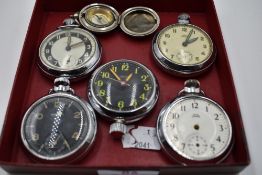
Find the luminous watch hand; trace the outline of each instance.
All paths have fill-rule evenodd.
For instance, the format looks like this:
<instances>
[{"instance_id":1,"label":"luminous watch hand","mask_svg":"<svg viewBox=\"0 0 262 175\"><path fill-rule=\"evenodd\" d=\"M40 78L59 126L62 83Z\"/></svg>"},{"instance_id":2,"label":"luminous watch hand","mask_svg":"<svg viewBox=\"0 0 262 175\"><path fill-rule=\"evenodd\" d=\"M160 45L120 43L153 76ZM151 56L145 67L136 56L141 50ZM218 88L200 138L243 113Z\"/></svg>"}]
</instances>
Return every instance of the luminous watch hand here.
<instances>
[{"instance_id":1,"label":"luminous watch hand","mask_svg":"<svg viewBox=\"0 0 262 175\"><path fill-rule=\"evenodd\" d=\"M129 74L125 80L125 82L128 82L131 78L133 74L132 72L131 74Z\"/></svg>"},{"instance_id":2,"label":"luminous watch hand","mask_svg":"<svg viewBox=\"0 0 262 175\"><path fill-rule=\"evenodd\" d=\"M71 148L68 142L61 131L60 130L61 137L62 135L63 143L67 148L69 150L71 150Z\"/></svg>"},{"instance_id":3,"label":"luminous watch hand","mask_svg":"<svg viewBox=\"0 0 262 175\"><path fill-rule=\"evenodd\" d=\"M115 77L118 81L122 81L120 77L115 73L117 72L114 72L111 68L110 71Z\"/></svg>"}]
</instances>

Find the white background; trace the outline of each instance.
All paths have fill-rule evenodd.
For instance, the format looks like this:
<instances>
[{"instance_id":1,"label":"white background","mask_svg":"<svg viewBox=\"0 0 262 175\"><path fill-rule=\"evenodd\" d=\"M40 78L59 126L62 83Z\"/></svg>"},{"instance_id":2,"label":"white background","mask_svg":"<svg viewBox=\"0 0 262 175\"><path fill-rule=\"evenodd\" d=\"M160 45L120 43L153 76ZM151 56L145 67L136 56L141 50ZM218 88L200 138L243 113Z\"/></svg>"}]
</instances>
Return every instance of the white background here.
<instances>
[{"instance_id":1,"label":"white background","mask_svg":"<svg viewBox=\"0 0 262 175\"><path fill-rule=\"evenodd\" d=\"M262 57L262 0L215 0L215 3L227 50L228 55L232 70L242 114L250 152L251 156L251 165L243 171L240 175L262 175L262 140L261 136L262 130L262 114L260 105L262 105ZM1 130L15 74L29 22L34 4L34 0L0 0L0 16L1 20L0 31L0 113L0 130ZM0 168L0 175L6 175L6 173Z\"/></svg>"}]
</instances>

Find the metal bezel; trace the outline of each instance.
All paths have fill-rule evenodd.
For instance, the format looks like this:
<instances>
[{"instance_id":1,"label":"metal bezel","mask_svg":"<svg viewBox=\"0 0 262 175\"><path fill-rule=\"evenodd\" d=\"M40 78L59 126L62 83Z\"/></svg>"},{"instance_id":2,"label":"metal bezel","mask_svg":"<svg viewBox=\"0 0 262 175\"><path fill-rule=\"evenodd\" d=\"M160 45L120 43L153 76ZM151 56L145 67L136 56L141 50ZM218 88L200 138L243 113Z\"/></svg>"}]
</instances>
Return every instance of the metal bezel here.
<instances>
[{"instance_id":1,"label":"metal bezel","mask_svg":"<svg viewBox=\"0 0 262 175\"><path fill-rule=\"evenodd\" d=\"M121 14L120 27L126 34L137 37L141 37L149 35L153 33L158 28L160 23L160 19L157 13L152 9L147 7L139 6L137 7L133 7L126 10ZM154 26L154 27L147 31L142 33L139 33L129 30L126 26L124 21L126 16L135 11L142 11L146 12L150 14L154 17L156 22Z\"/></svg>"},{"instance_id":2,"label":"metal bezel","mask_svg":"<svg viewBox=\"0 0 262 175\"><path fill-rule=\"evenodd\" d=\"M85 101L81 99L76 96L66 93L62 92L58 92L56 93L50 94L39 99L32 104L29 108L24 115L21 126L20 134L21 134L22 141L26 149L39 160L52 162L63 163L67 163L72 162L79 159L87 153L90 149L95 139L97 131L97 125L95 113L94 111L89 104ZM32 149L30 147L25 137L24 132L24 126L30 112L38 105L42 102L49 99L54 97L62 97L69 98L73 100L82 106L86 113L87 113L88 117L87 119L89 124L87 134L85 138L82 142L77 148L66 154L61 156L51 157L44 156L39 154Z\"/></svg>"},{"instance_id":3,"label":"metal bezel","mask_svg":"<svg viewBox=\"0 0 262 175\"><path fill-rule=\"evenodd\" d=\"M199 27L192 24L183 24L175 23L177 24L172 24L166 27L154 36L152 43L152 51L154 58L154 59L163 69L165 71L174 75L185 77L194 76L196 76L204 72L210 68L214 62L216 58L216 49L213 42L211 38L204 30ZM190 65L184 64L179 64L175 63L170 60L165 56L164 56L160 50L158 43L160 35L160 33L170 28L174 27L175 26L189 26L195 28L196 28L204 34L209 40L211 44L211 52L207 59L197 64Z\"/></svg>"},{"instance_id":4,"label":"metal bezel","mask_svg":"<svg viewBox=\"0 0 262 175\"><path fill-rule=\"evenodd\" d=\"M102 48L99 42L95 36L89 32L83 29L76 27L63 27L65 28L60 28L51 33L47 36L45 38L41 43L41 44L39 48L39 57L38 62L37 62L39 67L47 76L52 78L55 77L62 77L60 76L66 77L70 79L74 79L83 77L95 69L95 67L99 64L101 60ZM71 30L80 31L84 33L89 36L91 37L94 42L94 53L86 63L73 69L67 69L69 70L64 69L60 69L54 68L45 63L45 61L43 61L47 58L42 57L41 53L41 49L47 40L51 37L55 35L56 35L56 33L65 31L66 30Z\"/></svg>"},{"instance_id":5,"label":"metal bezel","mask_svg":"<svg viewBox=\"0 0 262 175\"><path fill-rule=\"evenodd\" d=\"M148 113L152 110L156 103L159 95L159 92L158 83L153 73L147 68L142 64L132 60L122 59L118 60L115 60L107 63L100 67L93 73L89 83L88 94L89 100L93 108L100 114L108 119L112 121L117 121L121 120L125 123L129 123L137 121L144 117ZM100 71L105 67L111 64L115 63L116 62L130 62L133 64L139 65L142 68L150 75L154 86L152 94L150 98L146 103L139 107L139 108L128 111L122 111L120 112L116 110L111 109L107 107L99 101L94 93L93 85L94 81L95 78Z\"/></svg>"},{"instance_id":6,"label":"metal bezel","mask_svg":"<svg viewBox=\"0 0 262 175\"><path fill-rule=\"evenodd\" d=\"M171 102L165 105L161 110L158 117L157 124L157 136L162 148L170 157L176 161L186 165L188 163L192 163L192 161L196 162L200 162L213 161L216 163L220 163L222 161L227 157L233 145L233 131L231 121L224 109L216 102L213 100L204 96L200 95L192 94L187 94L189 95L180 96L175 99ZM164 120L166 120L168 114L172 108L180 102L185 100L186 99L199 99L207 101L218 107L223 113L229 125L229 139L224 148L217 155L210 159L195 159L190 157L186 155L182 152L175 148L172 144L168 138L167 140L166 134L164 130Z\"/></svg>"},{"instance_id":7,"label":"metal bezel","mask_svg":"<svg viewBox=\"0 0 262 175\"><path fill-rule=\"evenodd\" d=\"M118 26L120 20L119 15L119 14L116 9L111 6L105 4L99 3L94 3L86 6L82 9L81 10L78 15L78 19L81 25L88 30L95 32L102 33L110 31L114 29ZM85 13L88 8L91 8L96 6L101 7L109 9L112 13L114 17L115 21L110 25L109 26L101 27L94 26L88 23L83 16L85 16Z\"/></svg>"}]
</instances>

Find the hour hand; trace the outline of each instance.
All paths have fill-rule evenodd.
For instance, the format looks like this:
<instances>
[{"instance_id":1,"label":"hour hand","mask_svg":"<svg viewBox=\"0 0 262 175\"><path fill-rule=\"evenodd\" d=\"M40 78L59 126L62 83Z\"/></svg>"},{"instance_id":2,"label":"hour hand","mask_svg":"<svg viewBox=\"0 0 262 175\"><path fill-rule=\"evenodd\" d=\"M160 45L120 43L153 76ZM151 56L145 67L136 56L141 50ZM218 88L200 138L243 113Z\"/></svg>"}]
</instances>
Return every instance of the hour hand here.
<instances>
[{"instance_id":1,"label":"hour hand","mask_svg":"<svg viewBox=\"0 0 262 175\"><path fill-rule=\"evenodd\" d=\"M187 44L189 44L194 42L199 38L197 37L195 38L193 38L187 41Z\"/></svg>"}]
</instances>

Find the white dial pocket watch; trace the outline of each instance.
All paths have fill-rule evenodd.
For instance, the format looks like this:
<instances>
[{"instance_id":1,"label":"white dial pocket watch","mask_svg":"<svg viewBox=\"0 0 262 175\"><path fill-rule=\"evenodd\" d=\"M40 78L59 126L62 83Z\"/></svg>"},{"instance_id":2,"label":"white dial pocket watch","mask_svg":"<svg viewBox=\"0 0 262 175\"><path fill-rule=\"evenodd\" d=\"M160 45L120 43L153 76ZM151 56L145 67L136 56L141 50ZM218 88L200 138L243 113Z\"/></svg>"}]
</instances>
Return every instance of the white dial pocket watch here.
<instances>
[{"instance_id":1,"label":"white dial pocket watch","mask_svg":"<svg viewBox=\"0 0 262 175\"><path fill-rule=\"evenodd\" d=\"M84 76L93 70L97 66L100 61L102 49L98 41L94 35L87 31L82 29L77 25L73 19L69 18L64 21L64 25L59 27L59 29L53 32L46 37L42 42L39 49L39 57L38 64L42 71L48 75L54 77L58 77L63 76L71 79L75 78L79 78Z\"/></svg>"},{"instance_id":2,"label":"white dial pocket watch","mask_svg":"<svg viewBox=\"0 0 262 175\"><path fill-rule=\"evenodd\" d=\"M216 56L216 51L213 43L210 36L202 29L200 27L190 24L190 16L187 14L181 14L178 18L178 23L170 25L161 30L154 38L152 44L152 51L155 59L158 64L166 71L172 74L185 77L193 76L198 75L206 70L214 63Z\"/></svg>"},{"instance_id":3,"label":"white dial pocket watch","mask_svg":"<svg viewBox=\"0 0 262 175\"><path fill-rule=\"evenodd\" d=\"M68 79L64 78L56 78L54 83L55 85L48 95L41 98L32 104L25 114L21 126L21 138L26 149L36 158L42 161L60 163L68 163L79 159L83 157L91 147L95 139L97 128L97 124L94 110L91 107L87 102L75 95L73 89L70 88Z\"/></svg>"},{"instance_id":4,"label":"white dial pocket watch","mask_svg":"<svg viewBox=\"0 0 262 175\"><path fill-rule=\"evenodd\" d=\"M179 94L177 98L163 107L159 115L157 123L157 135L161 145L165 152L174 159L182 164L210 162L219 163L225 159L229 153L232 147L232 126L229 117L223 108L216 102L204 96L204 92L200 90L200 83L196 80L187 80L185 83L185 88Z\"/></svg>"}]
</instances>

